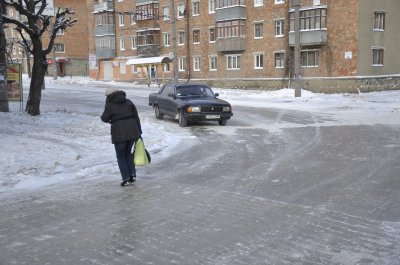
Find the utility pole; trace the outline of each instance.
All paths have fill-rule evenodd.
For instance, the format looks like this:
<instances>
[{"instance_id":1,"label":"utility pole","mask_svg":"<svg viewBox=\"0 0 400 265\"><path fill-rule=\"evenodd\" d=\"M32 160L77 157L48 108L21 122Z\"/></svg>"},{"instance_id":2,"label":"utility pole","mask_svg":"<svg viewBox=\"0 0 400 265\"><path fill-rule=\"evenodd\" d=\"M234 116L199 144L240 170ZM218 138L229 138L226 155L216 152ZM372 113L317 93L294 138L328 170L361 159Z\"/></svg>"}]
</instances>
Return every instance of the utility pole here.
<instances>
[{"instance_id":1,"label":"utility pole","mask_svg":"<svg viewBox=\"0 0 400 265\"><path fill-rule=\"evenodd\" d=\"M8 98L7 81L7 72L6 51L6 42L3 24L3 1L1 1L0 4L0 112L8 112L9 110Z\"/></svg>"},{"instance_id":2,"label":"utility pole","mask_svg":"<svg viewBox=\"0 0 400 265\"><path fill-rule=\"evenodd\" d=\"M53 47L53 80L57 80L57 70L56 57L56 53L55 44Z\"/></svg>"},{"instance_id":3,"label":"utility pole","mask_svg":"<svg viewBox=\"0 0 400 265\"><path fill-rule=\"evenodd\" d=\"M295 79L295 97L301 97L301 75L300 54L301 53L300 46L300 0L293 0L294 5L295 9L295 19L294 23L295 37L294 57Z\"/></svg>"},{"instance_id":4,"label":"utility pole","mask_svg":"<svg viewBox=\"0 0 400 265\"><path fill-rule=\"evenodd\" d=\"M173 77L174 83L177 83L178 81L178 68L177 49L177 43L176 30L176 26L175 9L174 0L170 0L171 12L171 22L172 30L171 28L172 38L173 58Z\"/></svg>"}]
</instances>

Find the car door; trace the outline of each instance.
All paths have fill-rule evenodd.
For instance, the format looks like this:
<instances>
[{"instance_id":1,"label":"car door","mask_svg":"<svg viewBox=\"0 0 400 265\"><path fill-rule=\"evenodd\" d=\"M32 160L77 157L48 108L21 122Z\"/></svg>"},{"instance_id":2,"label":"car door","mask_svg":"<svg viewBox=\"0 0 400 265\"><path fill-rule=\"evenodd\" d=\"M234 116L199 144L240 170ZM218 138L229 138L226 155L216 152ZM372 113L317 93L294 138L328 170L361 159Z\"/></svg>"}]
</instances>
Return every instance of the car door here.
<instances>
[{"instance_id":1,"label":"car door","mask_svg":"<svg viewBox=\"0 0 400 265\"><path fill-rule=\"evenodd\" d=\"M177 105L177 101L176 97L167 96L172 94L175 95L176 95L175 90L175 86L173 85L169 85L167 95L166 95L167 97L165 102L165 106L167 114L172 117L175 117Z\"/></svg>"},{"instance_id":2,"label":"car door","mask_svg":"<svg viewBox=\"0 0 400 265\"><path fill-rule=\"evenodd\" d=\"M169 94L174 92L174 88L173 85L167 84L161 92L161 93L158 100L158 105L160 109L161 113L166 114L170 116L174 116L175 114L174 100L173 98L168 96Z\"/></svg>"}]
</instances>

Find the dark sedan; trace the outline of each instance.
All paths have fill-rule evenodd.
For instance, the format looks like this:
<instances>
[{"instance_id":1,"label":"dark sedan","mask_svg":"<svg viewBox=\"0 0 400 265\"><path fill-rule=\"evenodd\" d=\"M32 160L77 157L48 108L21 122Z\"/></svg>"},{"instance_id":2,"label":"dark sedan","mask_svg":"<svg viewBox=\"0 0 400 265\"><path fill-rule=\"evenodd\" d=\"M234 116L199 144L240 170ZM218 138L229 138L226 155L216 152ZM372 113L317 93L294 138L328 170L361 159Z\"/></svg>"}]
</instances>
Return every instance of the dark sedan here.
<instances>
[{"instance_id":1,"label":"dark sedan","mask_svg":"<svg viewBox=\"0 0 400 265\"><path fill-rule=\"evenodd\" d=\"M217 121L220 125L225 126L227 122L233 114L231 106L228 102L217 98L219 94L213 92L211 88L206 84L186 83L179 83L177 84L167 84L163 85L158 93L153 93L149 95L149 105L154 108L156 119L162 119L164 115L166 115L178 120L181 127L185 127L189 121Z\"/></svg>"}]
</instances>

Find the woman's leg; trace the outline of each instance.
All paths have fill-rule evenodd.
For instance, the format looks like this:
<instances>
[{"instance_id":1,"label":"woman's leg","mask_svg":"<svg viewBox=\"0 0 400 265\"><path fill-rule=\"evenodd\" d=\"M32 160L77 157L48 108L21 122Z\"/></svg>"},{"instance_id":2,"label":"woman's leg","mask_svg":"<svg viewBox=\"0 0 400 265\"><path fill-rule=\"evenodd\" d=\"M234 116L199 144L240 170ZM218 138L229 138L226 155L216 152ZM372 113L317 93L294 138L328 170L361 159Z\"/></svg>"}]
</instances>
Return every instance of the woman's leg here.
<instances>
[{"instance_id":1,"label":"woman's leg","mask_svg":"<svg viewBox=\"0 0 400 265\"><path fill-rule=\"evenodd\" d=\"M118 164L120 170L121 176L123 181L129 181L130 177L130 169L127 162L126 155L127 146L129 145L129 141L125 141L123 142L119 142L114 144L117 158Z\"/></svg>"},{"instance_id":2,"label":"woman's leg","mask_svg":"<svg viewBox=\"0 0 400 265\"><path fill-rule=\"evenodd\" d=\"M129 169L129 175L131 179L130 178L131 182L136 176L136 171L135 166L133 161L132 148L135 142L135 140L133 139L129 141L128 141L125 152L127 164Z\"/></svg>"}]
</instances>

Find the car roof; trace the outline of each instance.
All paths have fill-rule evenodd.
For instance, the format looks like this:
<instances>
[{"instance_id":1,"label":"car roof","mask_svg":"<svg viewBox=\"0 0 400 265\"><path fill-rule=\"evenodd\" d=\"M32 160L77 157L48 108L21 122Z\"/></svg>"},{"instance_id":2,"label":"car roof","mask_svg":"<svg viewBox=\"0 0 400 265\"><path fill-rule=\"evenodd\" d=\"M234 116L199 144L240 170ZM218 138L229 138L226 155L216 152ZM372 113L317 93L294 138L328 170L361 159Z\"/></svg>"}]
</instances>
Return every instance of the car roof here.
<instances>
[{"instance_id":1,"label":"car roof","mask_svg":"<svg viewBox=\"0 0 400 265\"><path fill-rule=\"evenodd\" d=\"M211 87L207 84L205 83L177 83L173 84L175 87L180 86L202 86Z\"/></svg>"}]
</instances>

